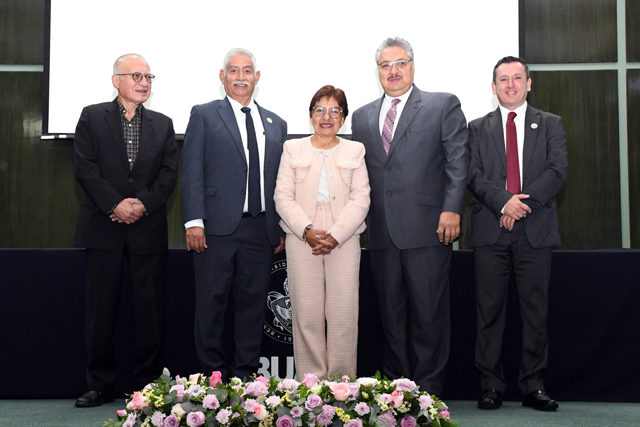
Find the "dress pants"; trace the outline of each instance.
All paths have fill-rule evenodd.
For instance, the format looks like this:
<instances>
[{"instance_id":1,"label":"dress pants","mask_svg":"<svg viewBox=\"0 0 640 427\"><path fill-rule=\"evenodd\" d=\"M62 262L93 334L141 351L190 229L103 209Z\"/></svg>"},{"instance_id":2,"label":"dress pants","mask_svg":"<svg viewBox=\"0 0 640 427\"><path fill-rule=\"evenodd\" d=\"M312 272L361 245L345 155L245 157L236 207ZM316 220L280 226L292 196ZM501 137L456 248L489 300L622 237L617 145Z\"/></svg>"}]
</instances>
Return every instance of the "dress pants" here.
<instances>
[{"instance_id":1,"label":"dress pants","mask_svg":"<svg viewBox=\"0 0 640 427\"><path fill-rule=\"evenodd\" d=\"M519 390L522 396L539 389L544 391L544 379L547 369L548 341L546 325L548 306L548 289L551 259L551 248L534 249L529 244L522 221L517 221L512 231L504 230L495 245L474 247L474 255L477 307L476 367L481 371L481 390L493 388L504 394L507 386L501 361L501 355L506 317L507 295L512 270L513 271L520 304L522 324L523 350L519 375Z\"/></svg>"},{"instance_id":2,"label":"dress pants","mask_svg":"<svg viewBox=\"0 0 640 427\"><path fill-rule=\"evenodd\" d=\"M129 280L132 292L136 363L133 373L134 384L139 390L162 374L161 359L161 351L164 343L166 310L166 254L150 254L142 255L134 252L124 238L115 247L107 250L86 249L87 271L87 295L86 306L85 339L88 361L86 381L89 390L95 390L111 394L116 380L116 364L112 340L120 305L124 257L128 260Z\"/></svg>"},{"instance_id":3,"label":"dress pants","mask_svg":"<svg viewBox=\"0 0 640 427\"><path fill-rule=\"evenodd\" d=\"M286 240L287 269L292 311L294 358L298 380L303 380L305 373L313 373L321 379L340 374L356 376L357 362L359 292L360 244L359 235L355 235L343 242L328 255L313 256L311 247L294 235L288 234ZM334 223L330 203L318 203L312 223L315 229L328 230Z\"/></svg>"},{"instance_id":4,"label":"dress pants","mask_svg":"<svg viewBox=\"0 0 640 427\"><path fill-rule=\"evenodd\" d=\"M266 221L266 216L263 212L257 217L243 217L237 229L229 236L206 235L207 248L201 254L193 253L196 295L195 310L195 339L197 356L204 374L209 375L214 371L220 371L224 381L231 377L245 378L258 371L263 330L274 250L268 239ZM232 314L235 319L234 335L235 351L229 367L223 340L223 335L229 291L233 292L235 303Z\"/></svg>"},{"instance_id":5,"label":"dress pants","mask_svg":"<svg viewBox=\"0 0 640 427\"><path fill-rule=\"evenodd\" d=\"M392 244L385 250L371 250L371 256L374 284L379 305L385 339L383 365L384 374L389 378L396 379L404 376L416 382L422 391L441 395L443 387L450 346L450 331L449 280L452 245L439 245L413 249L400 250Z\"/></svg>"}]
</instances>

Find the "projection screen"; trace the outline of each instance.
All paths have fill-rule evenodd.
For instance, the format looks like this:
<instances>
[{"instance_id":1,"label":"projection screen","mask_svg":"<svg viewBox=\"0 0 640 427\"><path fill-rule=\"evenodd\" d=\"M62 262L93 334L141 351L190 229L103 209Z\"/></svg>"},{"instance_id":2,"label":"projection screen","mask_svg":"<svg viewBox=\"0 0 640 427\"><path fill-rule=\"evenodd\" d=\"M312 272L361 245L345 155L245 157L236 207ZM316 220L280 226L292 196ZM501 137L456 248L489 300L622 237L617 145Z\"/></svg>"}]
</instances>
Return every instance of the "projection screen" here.
<instances>
[{"instance_id":1,"label":"projection screen","mask_svg":"<svg viewBox=\"0 0 640 427\"><path fill-rule=\"evenodd\" d=\"M345 90L351 112L382 95L374 56L377 46L388 36L401 36L413 44L415 59L415 83L420 90L452 92L459 97L468 121L481 116L498 106L490 86L493 66L502 56L518 54L518 2L514 0L495 0L488 2L461 0L408 0L399 2L375 0L327 0L314 2L289 0L231 2L196 0L141 2L117 2L102 0L50 0L50 56L46 68L48 92L42 138L71 138L83 106L113 100L117 93L110 83L114 59L125 53L139 53L147 59L156 78L146 107L164 113L173 119L177 134L184 134L192 106L225 97L219 76L224 54L233 47L244 47L254 53L261 76L254 96L259 104L273 111L287 121L290 135L304 135L312 132L308 116L309 99L322 85L331 84ZM351 134L350 115L340 133Z\"/></svg>"}]
</instances>

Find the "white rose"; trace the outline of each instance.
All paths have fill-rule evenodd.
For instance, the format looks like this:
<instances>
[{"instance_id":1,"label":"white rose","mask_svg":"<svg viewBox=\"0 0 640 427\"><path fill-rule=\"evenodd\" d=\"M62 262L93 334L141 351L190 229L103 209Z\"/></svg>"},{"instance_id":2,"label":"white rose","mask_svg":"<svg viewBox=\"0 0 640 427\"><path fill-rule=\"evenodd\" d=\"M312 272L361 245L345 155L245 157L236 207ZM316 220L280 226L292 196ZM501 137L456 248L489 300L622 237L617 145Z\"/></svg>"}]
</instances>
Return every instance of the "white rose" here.
<instances>
[{"instance_id":1,"label":"white rose","mask_svg":"<svg viewBox=\"0 0 640 427\"><path fill-rule=\"evenodd\" d=\"M357 382L361 384L362 386L366 387L371 386L375 386L378 384L378 380L374 379L376 378L364 377L362 377L357 379Z\"/></svg>"},{"instance_id":2,"label":"white rose","mask_svg":"<svg viewBox=\"0 0 640 427\"><path fill-rule=\"evenodd\" d=\"M186 413L183 409L181 405L182 404L177 404L172 407L171 412L177 416L177 417L182 418Z\"/></svg>"}]
</instances>

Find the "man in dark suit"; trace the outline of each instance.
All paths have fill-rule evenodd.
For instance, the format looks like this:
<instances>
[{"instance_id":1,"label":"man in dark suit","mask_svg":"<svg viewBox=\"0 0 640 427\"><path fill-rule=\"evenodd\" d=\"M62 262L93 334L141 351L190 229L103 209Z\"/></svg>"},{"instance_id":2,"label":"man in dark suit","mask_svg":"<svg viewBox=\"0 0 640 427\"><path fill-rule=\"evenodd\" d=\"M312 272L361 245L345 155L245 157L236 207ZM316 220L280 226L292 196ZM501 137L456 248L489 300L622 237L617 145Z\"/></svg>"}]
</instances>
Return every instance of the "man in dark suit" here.
<instances>
[{"instance_id":1,"label":"man in dark suit","mask_svg":"<svg viewBox=\"0 0 640 427\"><path fill-rule=\"evenodd\" d=\"M221 371L223 378L234 377L245 378L258 371L262 335L273 255L284 249L284 237L275 208L273 197L282 148L287 136L287 125L280 117L258 105L251 97L260 77L253 54L244 49L233 49L226 56L219 75L227 95L224 99L193 107L185 135L182 177L182 202L186 233L187 249L195 252L193 259L196 285L195 335L197 355L203 372ZM231 364L227 363L223 340L223 326L229 291L234 294L235 350Z\"/></svg>"},{"instance_id":2,"label":"man in dark suit","mask_svg":"<svg viewBox=\"0 0 640 427\"><path fill-rule=\"evenodd\" d=\"M441 395L449 352L450 337L449 278L452 243L459 235L469 160L468 155L466 122L458 98L451 94L423 92L414 86L413 50L408 42L400 38L389 38L384 41L376 53L380 81L385 93L383 97L358 109L353 115L352 139L364 143L371 188L371 205L367 219L375 288L380 308L385 339L383 368L385 375L392 378L409 377L426 391Z\"/></svg>"},{"instance_id":3,"label":"man in dark suit","mask_svg":"<svg viewBox=\"0 0 640 427\"><path fill-rule=\"evenodd\" d=\"M87 268L87 291L85 337L88 356L87 381L88 391L75 402L78 407L98 406L114 399L113 389L116 378L116 369L112 338L116 323L120 298L123 262L128 260L129 278L133 296L136 364L133 374L135 386L140 389L161 374L160 355L164 339L166 292L166 258L168 250L168 235L166 203L176 184L178 155L172 119L142 106L149 96L154 77L145 58L130 53L115 60L112 82L119 94L112 102L88 106L83 110L75 132L74 145L75 175L84 192L81 200L74 245L86 248Z\"/></svg>"},{"instance_id":4,"label":"man in dark suit","mask_svg":"<svg viewBox=\"0 0 640 427\"><path fill-rule=\"evenodd\" d=\"M527 105L526 98L531 88L528 66L522 58L504 57L494 67L492 87L500 105L495 111L469 123L469 133L471 157L468 187L474 197L471 202L471 213L465 243L473 247L476 283L477 315L476 365L481 372L481 396L477 406L482 409L497 409L501 405L506 383L501 362L501 354L506 311L507 291L512 270L515 276L523 324L523 350L519 378L519 391L523 397L522 404L541 410L555 410L559 405L545 393L544 379L547 369L548 342L546 324L551 256L551 248L560 244L555 196L565 184L567 169L567 153L562 118Z\"/></svg>"}]
</instances>

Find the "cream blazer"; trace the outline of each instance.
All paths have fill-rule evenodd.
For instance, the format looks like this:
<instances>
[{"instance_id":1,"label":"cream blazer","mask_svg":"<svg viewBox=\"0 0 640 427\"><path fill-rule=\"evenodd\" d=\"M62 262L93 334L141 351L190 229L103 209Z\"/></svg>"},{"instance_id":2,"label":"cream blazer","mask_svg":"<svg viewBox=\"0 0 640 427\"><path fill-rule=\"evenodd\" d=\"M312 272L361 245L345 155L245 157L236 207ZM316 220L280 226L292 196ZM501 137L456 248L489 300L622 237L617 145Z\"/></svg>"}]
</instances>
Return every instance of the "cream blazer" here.
<instances>
[{"instance_id":1,"label":"cream blazer","mask_svg":"<svg viewBox=\"0 0 640 427\"><path fill-rule=\"evenodd\" d=\"M301 239L305 228L312 223L315 214L321 169L324 160L328 180L331 210L335 224L328 230L340 245L354 235L362 233L366 227L364 221L370 205L370 189L368 175L364 158L366 149L362 143L339 138L339 144L329 150L316 149L312 145L310 137L285 141L276 184L274 196L276 210L281 218L280 224L285 233L292 234Z\"/></svg>"}]
</instances>

